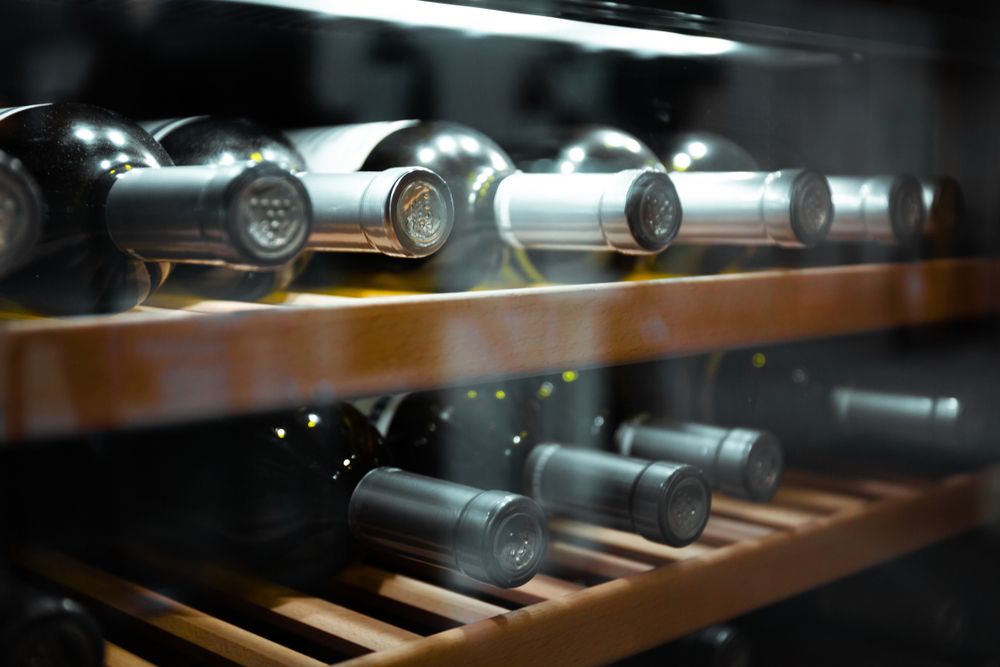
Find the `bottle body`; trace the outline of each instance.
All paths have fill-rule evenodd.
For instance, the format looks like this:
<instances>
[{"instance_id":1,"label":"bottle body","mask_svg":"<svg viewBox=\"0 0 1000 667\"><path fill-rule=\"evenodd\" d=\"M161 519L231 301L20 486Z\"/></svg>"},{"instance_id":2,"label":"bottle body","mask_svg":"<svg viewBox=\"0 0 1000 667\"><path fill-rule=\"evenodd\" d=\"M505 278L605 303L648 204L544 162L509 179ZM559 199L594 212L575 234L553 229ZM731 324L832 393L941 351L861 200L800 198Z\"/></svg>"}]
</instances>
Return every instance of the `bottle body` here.
<instances>
[{"instance_id":1,"label":"bottle body","mask_svg":"<svg viewBox=\"0 0 1000 667\"><path fill-rule=\"evenodd\" d=\"M539 440L524 408L525 397L515 385L483 385L478 387L382 398L369 406L373 421L386 436L386 444L398 465L417 472L469 484L528 493L550 513L573 517L637 533L654 540L682 547L698 538L709 516L710 492L702 474L694 468L625 457L599 451L570 447L574 443Z\"/></svg>"},{"instance_id":2,"label":"bottle body","mask_svg":"<svg viewBox=\"0 0 1000 667\"><path fill-rule=\"evenodd\" d=\"M519 285L527 282L600 280L606 277L598 268L621 254L648 254L658 252L673 239L680 221L680 211L670 180L659 174L631 171L603 174L517 174L510 158L494 142L474 130L450 123L401 122L294 131L289 134L314 170L341 170L357 164L344 159L344 153L363 153L361 169L378 170L400 165L421 165L439 173L451 188L456 204L456 227L445 249L395 281L380 280L383 285L450 291L495 284ZM573 257L584 256L595 270L555 275L530 260L535 251L553 254L571 264Z\"/></svg>"},{"instance_id":3,"label":"bottle body","mask_svg":"<svg viewBox=\"0 0 1000 667\"><path fill-rule=\"evenodd\" d=\"M36 178L47 210L40 239L30 260L2 282L3 296L30 310L60 314L87 312L113 312L127 309L145 300L165 279L170 265L143 261L119 251L103 228L102 203L115 173L126 169L167 167L172 164L168 155L152 138L114 114L82 105L58 104L0 111L0 148L19 159Z\"/></svg>"},{"instance_id":4,"label":"bottle body","mask_svg":"<svg viewBox=\"0 0 1000 667\"><path fill-rule=\"evenodd\" d=\"M501 587L524 584L539 570L547 539L544 517L536 503L518 494L447 483L387 466L389 455L380 437L363 415L345 403L206 423L171 427L140 434L114 433L87 443L71 442L59 456L44 459L27 452L4 474L35 479L40 483L25 512L10 517L14 532L22 542L50 544L85 557L144 566L150 557L164 556L180 562L234 565L293 586L319 587L371 547L455 570Z\"/></svg>"},{"instance_id":5,"label":"bottle body","mask_svg":"<svg viewBox=\"0 0 1000 667\"><path fill-rule=\"evenodd\" d=\"M501 240L493 218L493 201L498 183L515 170L511 161L495 143L480 133L453 123L420 123L415 120L336 127L295 130L286 133L312 172L341 173L356 171L381 171L395 167L416 166L427 168L441 176L449 187L454 203L454 227L446 245L433 256L400 262L376 255L321 257L312 262L303 279L305 286L321 288L333 285L364 286L403 291L463 291L496 280L507 260L509 250Z\"/></svg>"},{"instance_id":6,"label":"bottle body","mask_svg":"<svg viewBox=\"0 0 1000 667\"><path fill-rule=\"evenodd\" d=\"M48 667L101 667L104 663L104 641L97 623L87 611L73 600L44 593L15 581L2 582L6 575L0 571L0 664L15 667L39 666Z\"/></svg>"},{"instance_id":7,"label":"bottle body","mask_svg":"<svg viewBox=\"0 0 1000 667\"><path fill-rule=\"evenodd\" d=\"M35 245L41 235L41 196L37 183L20 161L0 151L0 278L20 265L33 253Z\"/></svg>"},{"instance_id":8,"label":"bottle body","mask_svg":"<svg viewBox=\"0 0 1000 667\"><path fill-rule=\"evenodd\" d=\"M305 190L289 172L274 165L210 167L174 167L167 153L143 129L112 113L95 107L72 104L46 104L0 111L0 147L21 160L35 176L44 205L43 236L22 268L9 275L0 287L4 297L31 310L59 314L123 311L140 303L161 284L173 262L219 264L260 267L278 266L288 261L302 249L311 227L311 208Z\"/></svg>"}]
</instances>

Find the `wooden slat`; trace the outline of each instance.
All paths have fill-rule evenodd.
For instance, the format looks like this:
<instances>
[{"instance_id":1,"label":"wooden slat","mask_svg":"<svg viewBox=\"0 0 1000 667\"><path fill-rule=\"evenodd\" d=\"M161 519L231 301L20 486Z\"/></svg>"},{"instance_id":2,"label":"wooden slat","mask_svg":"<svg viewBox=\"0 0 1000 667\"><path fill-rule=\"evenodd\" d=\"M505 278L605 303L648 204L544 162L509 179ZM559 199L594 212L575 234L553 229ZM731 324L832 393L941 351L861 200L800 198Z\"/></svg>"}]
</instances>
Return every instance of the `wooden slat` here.
<instances>
[{"instance_id":1,"label":"wooden slat","mask_svg":"<svg viewBox=\"0 0 1000 667\"><path fill-rule=\"evenodd\" d=\"M770 527L746 523L738 520L712 515L709 520L703 533L699 540L699 544L714 546L720 546L732 544L743 541L765 537L775 530Z\"/></svg>"},{"instance_id":2,"label":"wooden slat","mask_svg":"<svg viewBox=\"0 0 1000 667\"><path fill-rule=\"evenodd\" d=\"M105 642L105 656L104 667L155 667L154 664L110 642Z\"/></svg>"},{"instance_id":3,"label":"wooden slat","mask_svg":"<svg viewBox=\"0 0 1000 667\"><path fill-rule=\"evenodd\" d=\"M800 486L782 484L771 501L775 505L787 507L799 508L828 513L833 513L845 510L857 509L866 503L863 499L846 495Z\"/></svg>"},{"instance_id":4,"label":"wooden slat","mask_svg":"<svg viewBox=\"0 0 1000 667\"><path fill-rule=\"evenodd\" d=\"M433 617L450 625L470 623L506 613L509 609L473 598L409 576L389 572L372 566L358 565L349 568L337 576L337 582L341 585L375 595L379 598L419 612L419 620L425 620L429 617Z\"/></svg>"},{"instance_id":5,"label":"wooden slat","mask_svg":"<svg viewBox=\"0 0 1000 667\"><path fill-rule=\"evenodd\" d=\"M782 507L769 503L756 503L735 499L719 494L714 494L712 501L712 513L717 516L737 519L754 524L775 528L794 528L808 523L814 519L817 515L805 511Z\"/></svg>"},{"instance_id":6,"label":"wooden slat","mask_svg":"<svg viewBox=\"0 0 1000 667\"><path fill-rule=\"evenodd\" d=\"M874 477L860 476L838 476L828 475L799 470L789 470L784 476L784 481L798 485L803 485L819 489L832 491L869 499L884 498L909 498L918 495L925 485L912 480L888 480Z\"/></svg>"},{"instance_id":7,"label":"wooden slat","mask_svg":"<svg viewBox=\"0 0 1000 667\"><path fill-rule=\"evenodd\" d=\"M154 628L174 639L179 650L194 649L200 654L209 654L235 664L251 667L320 667L324 663L142 587L55 552L32 550L14 554L19 564L71 590L76 594Z\"/></svg>"},{"instance_id":8,"label":"wooden slat","mask_svg":"<svg viewBox=\"0 0 1000 667\"><path fill-rule=\"evenodd\" d=\"M560 519L550 521L550 530L561 537L568 537L572 541L581 541L593 546L597 546L606 551L647 562L657 563L678 561L703 555L713 549L709 546L702 544L693 544L683 548L677 548L653 542L639 535L576 521Z\"/></svg>"},{"instance_id":9,"label":"wooden slat","mask_svg":"<svg viewBox=\"0 0 1000 667\"><path fill-rule=\"evenodd\" d=\"M536 664L585 666L604 664L677 637L724 618L732 617L963 531L997 516L985 514L991 503L983 495L997 484L993 474L957 476L909 498L885 498L863 507L820 518L793 531L776 531L764 538L722 548L706 555L584 589L569 598L553 600L516 610L499 619L490 619L437 634L420 642L346 662L347 667L394 666L456 667L474 664L480 667L506 667L512 664Z\"/></svg>"},{"instance_id":10,"label":"wooden slat","mask_svg":"<svg viewBox=\"0 0 1000 667\"><path fill-rule=\"evenodd\" d=\"M407 641L419 639L419 635L370 617L329 601L304 594L281 585L244 573L217 566L202 565L187 570L186 577L208 590L223 594L225 601L259 618L323 646L348 655L355 655L386 649Z\"/></svg>"},{"instance_id":11,"label":"wooden slat","mask_svg":"<svg viewBox=\"0 0 1000 667\"><path fill-rule=\"evenodd\" d=\"M628 577L651 570L654 566L650 564L594 550L563 542L551 542L547 558L548 562L560 569L578 573L590 577L609 579Z\"/></svg>"},{"instance_id":12,"label":"wooden slat","mask_svg":"<svg viewBox=\"0 0 1000 667\"><path fill-rule=\"evenodd\" d=\"M0 399L5 407L0 424L0 440L12 441L96 429L161 423L204 416L257 411L337 396L346 397L441 386L482 377L535 373L555 368L626 363L675 354L930 323L1000 311L1000 262L980 259L950 259L908 264L865 265L608 284L373 299L343 299L328 307L240 307L236 312L198 317L163 318L140 315L123 319L86 317L68 321L32 320L7 322L0 331Z\"/></svg>"}]
</instances>

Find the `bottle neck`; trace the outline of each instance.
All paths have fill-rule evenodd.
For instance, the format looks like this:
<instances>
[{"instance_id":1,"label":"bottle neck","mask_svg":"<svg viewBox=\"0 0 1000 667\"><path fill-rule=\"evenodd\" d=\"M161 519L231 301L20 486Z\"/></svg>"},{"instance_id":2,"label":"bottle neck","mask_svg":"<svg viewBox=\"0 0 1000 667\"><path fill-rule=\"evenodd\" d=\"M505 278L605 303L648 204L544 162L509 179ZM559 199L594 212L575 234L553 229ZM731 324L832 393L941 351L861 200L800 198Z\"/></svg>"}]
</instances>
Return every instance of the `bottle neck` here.
<instances>
[{"instance_id":1,"label":"bottle neck","mask_svg":"<svg viewBox=\"0 0 1000 667\"><path fill-rule=\"evenodd\" d=\"M156 169L136 169L117 175L111 183L104 200L104 214L110 239L124 252L140 260L222 264L251 268L277 267L293 259L305 244L312 222L311 204L303 186L286 171L273 165L263 164L254 166L208 167L171 167Z\"/></svg>"},{"instance_id":2,"label":"bottle neck","mask_svg":"<svg viewBox=\"0 0 1000 667\"><path fill-rule=\"evenodd\" d=\"M498 187L494 207L496 223L503 241L515 248L615 252L634 255L654 254L664 249L677 235L681 220L681 206L671 180L664 174L652 171L628 170L612 174L529 174L518 172L504 178Z\"/></svg>"}]
</instances>

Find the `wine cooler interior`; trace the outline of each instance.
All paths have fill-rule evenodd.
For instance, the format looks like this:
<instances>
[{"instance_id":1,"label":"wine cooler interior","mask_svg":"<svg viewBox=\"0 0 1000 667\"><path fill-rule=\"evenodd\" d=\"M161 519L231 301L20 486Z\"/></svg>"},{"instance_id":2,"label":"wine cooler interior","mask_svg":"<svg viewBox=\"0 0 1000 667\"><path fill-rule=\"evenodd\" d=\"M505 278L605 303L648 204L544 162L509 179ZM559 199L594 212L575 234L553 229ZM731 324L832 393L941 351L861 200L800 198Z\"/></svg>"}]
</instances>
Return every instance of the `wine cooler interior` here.
<instances>
[{"instance_id":1,"label":"wine cooler interior","mask_svg":"<svg viewBox=\"0 0 1000 667\"><path fill-rule=\"evenodd\" d=\"M243 665L993 665L999 661L997 560L1000 352L1000 127L1000 8L932 0L740 1L451 0L10 0L0 4L0 667Z\"/></svg>"}]
</instances>

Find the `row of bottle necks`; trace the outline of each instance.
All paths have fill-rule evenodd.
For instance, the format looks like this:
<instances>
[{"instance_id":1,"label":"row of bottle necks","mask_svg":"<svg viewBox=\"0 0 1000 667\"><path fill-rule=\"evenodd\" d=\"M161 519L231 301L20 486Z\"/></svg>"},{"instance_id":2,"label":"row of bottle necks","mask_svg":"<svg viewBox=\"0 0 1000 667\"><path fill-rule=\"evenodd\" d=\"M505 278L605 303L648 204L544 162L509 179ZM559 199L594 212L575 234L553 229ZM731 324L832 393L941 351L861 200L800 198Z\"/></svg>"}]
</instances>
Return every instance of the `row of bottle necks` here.
<instances>
[{"instance_id":1,"label":"row of bottle necks","mask_svg":"<svg viewBox=\"0 0 1000 667\"><path fill-rule=\"evenodd\" d=\"M277 132L248 120L195 117L137 124L111 112L83 105L60 103L0 109L0 277L0 297L26 310L45 313L116 312L140 304L159 288L200 297L252 300L289 288L371 287L407 291L452 291L492 285L613 280L636 276L712 272L736 266L837 261L846 240L914 250L929 228L949 229L958 213L958 187L951 179L923 179L907 176L825 176L803 168L763 171L737 147L709 135L679 136L665 162L636 138L610 127L547 131L539 141L510 142L514 158L482 133L454 123L403 121Z\"/></svg>"}]
</instances>

